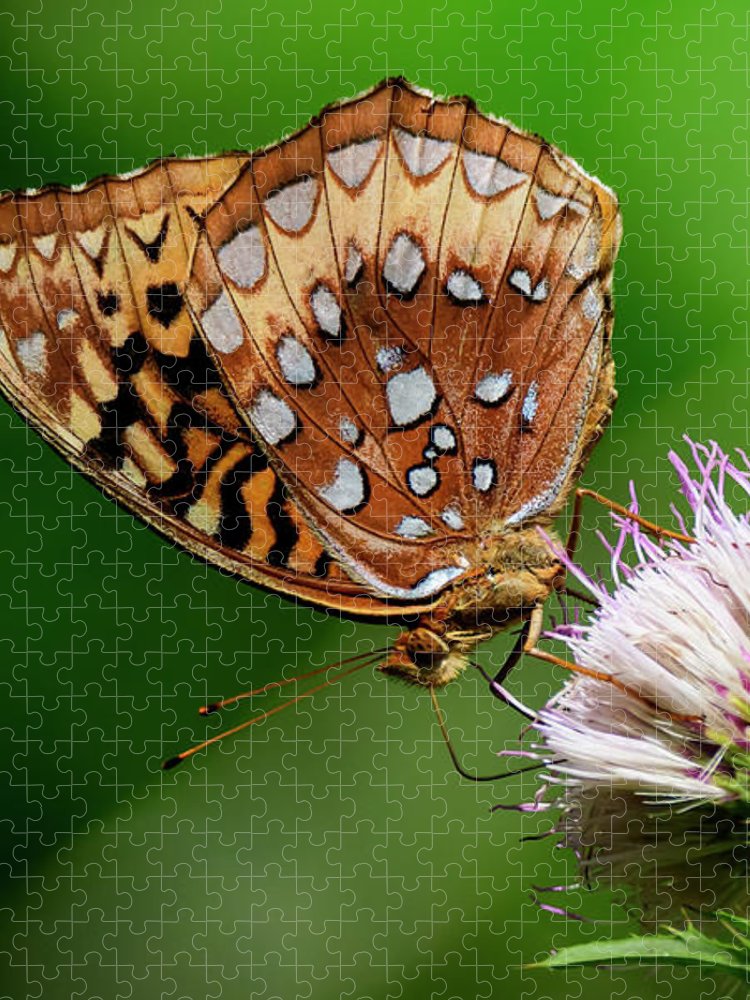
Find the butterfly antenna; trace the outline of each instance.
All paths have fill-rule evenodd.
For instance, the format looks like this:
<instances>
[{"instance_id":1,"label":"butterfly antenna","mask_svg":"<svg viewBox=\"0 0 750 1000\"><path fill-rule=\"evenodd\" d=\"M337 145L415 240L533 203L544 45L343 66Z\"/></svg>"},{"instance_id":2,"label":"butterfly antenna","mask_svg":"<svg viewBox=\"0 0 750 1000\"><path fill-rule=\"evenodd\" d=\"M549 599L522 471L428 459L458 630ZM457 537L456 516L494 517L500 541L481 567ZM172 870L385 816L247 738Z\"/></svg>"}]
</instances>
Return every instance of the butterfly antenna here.
<instances>
[{"instance_id":1,"label":"butterfly antenna","mask_svg":"<svg viewBox=\"0 0 750 1000\"><path fill-rule=\"evenodd\" d=\"M291 699L248 720L218 734L192 747L165 761L162 765L163 770L170 770L194 754L257 723L261 722L326 688L340 681L345 677L377 662L380 654L372 654L370 658L345 670L334 677L303 692Z\"/></svg>"},{"instance_id":2,"label":"butterfly antenna","mask_svg":"<svg viewBox=\"0 0 750 1000\"><path fill-rule=\"evenodd\" d=\"M296 676L280 680L275 680L257 688L202 706L199 710L199 714L205 716L221 710L242 700L297 682L306 680L332 669L337 669L359 661L365 658L369 660L386 652L385 648L365 653L361 653L340 661L335 664L328 664Z\"/></svg>"},{"instance_id":3,"label":"butterfly antenna","mask_svg":"<svg viewBox=\"0 0 750 1000\"><path fill-rule=\"evenodd\" d=\"M474 775L467 771L462 765L452 744L438 700L436 691L434 687L430 687L430 694L433 707L440 729L443 738L455 769L465 779L476 782L486 782L512 778L517 775L537 770L545 765L541 763L493 775Z\"/></svg>"}]
</instances>

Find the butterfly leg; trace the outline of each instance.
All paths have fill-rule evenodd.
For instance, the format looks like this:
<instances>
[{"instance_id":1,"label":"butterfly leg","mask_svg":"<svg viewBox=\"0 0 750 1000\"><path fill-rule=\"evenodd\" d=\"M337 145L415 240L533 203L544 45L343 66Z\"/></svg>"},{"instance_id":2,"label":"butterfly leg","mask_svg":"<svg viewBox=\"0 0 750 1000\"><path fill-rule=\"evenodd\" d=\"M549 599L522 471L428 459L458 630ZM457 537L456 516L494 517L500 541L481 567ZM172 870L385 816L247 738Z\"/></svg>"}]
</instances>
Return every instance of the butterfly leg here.
<instances>
[{"instance_id":1,"label":"butterfly leg","mask_svg":"<svg viewBox=\"0 0 750 1000\"><path fill-rule=\"evenodd\" d=\"M543 606L537 606L533 610L520 629L513 647L502 666L493 679L493 683L501 686L512 670L516 666L523 654L535 646L541 634L543 618Z\"/></svg>"},{"instance_id":2,"label":"butterfly leg","mask_svg":"<svg viewBox=\"0 0 750 1000\"><path fill-rule=\"evenodd\" d=\"M536 715L505 688L503 683L525 653L530 652L535 646L541 635L543 620L543 607L540 605L535 607L520 629L515 642L500 670L492 677L477 663L472 664L480 671L488 683L491 693L526 717L533 719Z\"/></svg>"},{"instance_id":3,"label":"butterfly leg","mask_svg":"<svg viewBox=\"0 0 750 1000\"><path fill-rule=\"evenodd\" d=\"M494 677L490 677L479 664L474 664L488 681L491 693L533 721L536 717L536 713L526 707L504 688L502 682L524 654L575 673L608 683L624 693L653 707L653 705L638 692L606 672L583 667L539 648L536 644L541 635L542 607L534 610L540 612L535 623L533 614L524 624L518 635L514 646L500 670Z\"/></svg>"},{"instance_id":4,"label":"butterfly leg","mask_svg":"<svg viewBox=\"0 0 750 1000\"><path fill-rule=\"evenodd\" d=\"M580 532L583 514L582 509L584 499L588 497L596 501L610 510L639 525L643 530L659 539L668 538L688 544L696 541L692 537L662 527L644 518L615 501L610 499L595 491L584 488L577 488L575 494L573 512L568 537L565 548L568 560L572 562L580 539Z\"/></svg>"},{"instance_id":5,"label":"butterfly leg","mask_svg":"<svg viewBox=\"0 0 750 1000\"><path fill-rule=\"evenodd\" d=\"M664 528L644 518L618 503L590 489L579 488L575 491L573 511L565 548L567 562L573 562L576 550L580 541L583 516L583 500L588 497L592 499L625 518L636 523L645 531L658 539L669 538L686 543L691 543L695 540L687 535ZM565 577L561 577L555 584L555 590L559 596L566 595L595 606L599 603L582 592L569 587Z\"/></svg>"},{"instance_id":6,"label":"butterfly leg","mask_svg":"<svg viewBox=\"0 0 750 1000\"><path fill-rule=\"evenodd\" d=\"M556 656L537 647L527 649L529 656L565 669L573 673L607 683L618 690L648 707L650 711L656 711L667 715L672 720L684 722L702 722L704 717L697 715L690 715L673 712L661 708L650 698L643 695L637 689L625 684L608 672L587 668L575 663Z\"/></svg>"}]
</instances>

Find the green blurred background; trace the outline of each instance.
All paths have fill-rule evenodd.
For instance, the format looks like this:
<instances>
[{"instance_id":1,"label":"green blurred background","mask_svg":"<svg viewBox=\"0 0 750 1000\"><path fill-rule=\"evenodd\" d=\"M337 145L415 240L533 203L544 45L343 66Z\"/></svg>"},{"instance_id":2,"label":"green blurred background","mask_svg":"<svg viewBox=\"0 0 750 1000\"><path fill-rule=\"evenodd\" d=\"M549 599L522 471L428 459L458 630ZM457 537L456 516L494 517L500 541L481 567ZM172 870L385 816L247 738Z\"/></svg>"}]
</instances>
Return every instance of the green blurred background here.
<instances>
[{"instance_id":1,"label":"green blurred background","mask_svg":"<svg viewBox=\"0 0 750 1000\"><path fill-rule=\"evenodd\" d=\"M530 797L534 778L473 787L453 773L424 695L364 673L166 775L159 762L220 724L195 714L204 701L337 659L382 641L384 630L337 620L241 585L179 552L110 503L70 470L3 404L0 413L0 685L5 695L0 772L0 968L2 998L281 998L666 997L716 996L711 980L683 970L542 974L521 968L551 947L626 930L621 898L572 895L567 904L599 918L598 924L569 923L540 912L531 900L532 887L561 881L569 865L549 840L520 842L550 822L489 808ZM620 193L626 231L616 279L616 344L620 399L612 426L587 471L584 482L623 500L635 477L648 515L666 518L673 485L665 455L685 432L729 447L748 444L749 27L740 6L655 3L443 3L355 0L349 5L211 0L201 2L6 0L0 13L0 186L12 188L123 171L167 153L198 154L258 146L300 126L323 105L397 73L441 93L471 93L482 106L556 142ZM468 676L444 695L450 724L467 764L485 772L497 766L493 753L519 733L520 721ZM559 680L533 662L516 673L515 688L536 705ZM482 655L499 663L507 644L502 638ZM583 550L590 566L600 554L591 537Z\"/></svg>"}]
</instances>

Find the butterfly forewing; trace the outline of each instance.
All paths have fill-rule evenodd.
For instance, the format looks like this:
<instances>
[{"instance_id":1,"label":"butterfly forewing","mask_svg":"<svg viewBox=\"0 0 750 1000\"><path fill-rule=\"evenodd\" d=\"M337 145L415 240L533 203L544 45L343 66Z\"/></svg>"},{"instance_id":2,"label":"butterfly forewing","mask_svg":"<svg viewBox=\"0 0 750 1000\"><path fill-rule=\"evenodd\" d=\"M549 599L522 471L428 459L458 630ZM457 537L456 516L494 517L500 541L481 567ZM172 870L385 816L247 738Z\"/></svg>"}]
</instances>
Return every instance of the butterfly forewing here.
<instances>
[{"instance_id":1,"label":"butterfly forewing","mask_svg":"<svg viewBox=\"0 0 750 1000\"><path fill-rule=\"evenodd\" d=\"M487 119L466 98L441 102L397 80L347 104L328 109L299 134L259 154L163 161L131 177L107 178L79 191L56 189L0 200L0 380L11 400L62 452L112 494L183 546L251 580L325 605L375 615L426 609L452 583L476 571L479 547L492 535L557 510L612 402L609 283L620 227L614 196L562 154L504 122Z\"/></svg>"}]
</instances>

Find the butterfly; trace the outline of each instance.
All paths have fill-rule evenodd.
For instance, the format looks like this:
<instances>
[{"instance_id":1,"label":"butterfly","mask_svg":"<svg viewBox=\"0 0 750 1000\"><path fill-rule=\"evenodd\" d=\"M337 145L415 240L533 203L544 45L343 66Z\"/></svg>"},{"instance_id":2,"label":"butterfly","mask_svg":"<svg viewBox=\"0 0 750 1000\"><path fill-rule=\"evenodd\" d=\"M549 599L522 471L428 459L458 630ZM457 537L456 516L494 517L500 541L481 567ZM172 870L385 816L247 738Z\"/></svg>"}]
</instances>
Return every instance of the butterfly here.
<instances>
[{"instance_id":1,"label":"butterfly","mask_svg":"<svg viewBox=\"0 0 750 1000\"><path fill-rule=\"evenodd\" d=\"M103 177L77 189L53 186L0 199L0 387L10 402L53 447L106 493L186 550L257 585L343 614L404 625L378 669L433 690L460 675L475 644L514 624L540 623L541 607L564 573L560 561L539 533L561 509L614 405L611 278L622 227L614 194L558 149L502 120L483 115L469 98L440 100L398 78L323 111L300 132L269 148L194 159L165 158L131 174Z\"/></svg>"}]
</instances>

